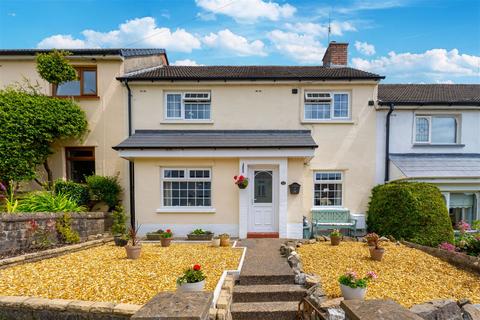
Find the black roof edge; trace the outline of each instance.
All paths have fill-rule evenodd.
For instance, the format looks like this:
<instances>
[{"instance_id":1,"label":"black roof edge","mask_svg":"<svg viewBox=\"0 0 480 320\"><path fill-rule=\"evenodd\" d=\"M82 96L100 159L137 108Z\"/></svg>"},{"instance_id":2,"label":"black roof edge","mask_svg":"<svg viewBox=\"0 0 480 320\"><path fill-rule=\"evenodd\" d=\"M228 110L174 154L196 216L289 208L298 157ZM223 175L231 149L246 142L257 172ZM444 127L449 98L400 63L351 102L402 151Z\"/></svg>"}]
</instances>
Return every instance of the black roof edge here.
<instances>
[{"instance_id":1,"label":"black roof edge","mask_svg":"<svg viewBox=\"0 0 480 320\"><path fill-rule=\"evenodd\" d=\"M212 129L208 130L196 129L191 130L179 129L174 129L170 130L166 129L142 129L134 131L134 134L139 133L152 133L150 134L157 133L273 133L298 133L311 134L311 130L302 129L296 130L295 129L289 130L266 130L244 129L246 130L238 129L229 130L221 129Z\"/></svg>"},{"instance_id":2,"label":"black roof edge","mask_svg":"<svg viewBox=\"0 0 480 320\"><path fill-rule=\"evenodd\" d=\"M140 51L145 50L152 50L159 51L154 54L164 54L166 57L166 50L162 48L100 48L96 49L90 48L83 49L63 48L51 48L47 49L0 49L0 56L33 56L39 53L50 52L54 50L65 51L71 52L74 56L77 55L113 55L124 56L122 51L131 51L136 50ZM153 55L153 53L149 54L147 53L141 54L131 55L136 57ZM128 54L126 57L130 57Z\"/></svg>"},{"instance_id":3,"label":"black roof edge","mask_svg":"<svg viewBox=\"0 0 480 320\"><path fill-rule=\"evenodd\" d=\"M214 147L208 146L198 146L166 147L161 147L139 146L125 147L113 146L112 149L117 150L141 150L146 149L150 150L154 149L163 150L186 149L237 149L241 148L248 149L273 149L271 148L280 149L288 149L309 148L314 149L319 148L317 144L313 145L307 145L285 146L227 146L218 146Z\"/></svg>"},{"instance_id":4,"label":"black roof edge","mask_svg":"<svg viewBox=\"0 0 480 320\"><path fill-rule=\"evenodd\" d=\"M278 81L300 81L304 80L309 81L315 80L320 81L339 81L346 80L350 81L357 80L373 80L377 81L380 80L385 79L385 76L359 77L345 77L329 78L321 77L323 78L309 77L291 77L293 78L284 77L280 78L276 77L266 77L244 78L239 79L229 78L195 77L186 77L182 78L168 77L150 77L152 78L144 77L129 77L122 76L115 78L121 82L126 80L130 82L133 81L148 81L152 82L159 81L200 81L251 81L259 80Z\"/></svg>"},{"instance_id":5,"label":"black roof edge","mask_svg":"<svg viewBox=\"0 0 480 320\"><path fill-rule=\"evenodd\" d=\"M411 156L432 157L436 157L440 156L445 157L443 156L452 157L480 157L480 153L390 153L391 156Z\"/></svg>"},{"instance_id":6,"label":"black roof edge","mask_svg":"<svg viewBox=\"0 0 480 320\"><path fill-rule=\"evenodd\" d=\"M429 105L436 106L480 106L480 102L460 102L462 101L454 102L433 101L431 102L407 102L401 101L403 102L387 101L378 101L378 104L383 106L387 106L391 104L393 104L397 106L431 106Z\"/></svg>"}]
</instances>

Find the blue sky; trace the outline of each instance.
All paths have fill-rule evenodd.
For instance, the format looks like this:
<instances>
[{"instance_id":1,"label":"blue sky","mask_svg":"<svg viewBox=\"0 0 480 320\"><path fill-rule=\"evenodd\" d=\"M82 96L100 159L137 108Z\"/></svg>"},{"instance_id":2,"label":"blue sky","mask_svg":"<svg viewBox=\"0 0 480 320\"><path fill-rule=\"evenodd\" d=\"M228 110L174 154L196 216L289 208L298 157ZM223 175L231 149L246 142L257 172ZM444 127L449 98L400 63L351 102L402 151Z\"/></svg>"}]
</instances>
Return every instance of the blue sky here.
<instances>
[{"instance_id":1,"label":"blue sky","mask_svg":"<svg viewBox=\"0 0 480 320\"><path fill-rule=\"evenodd\" d=\"M171 63L178 64L222 65L319 65L328 41L328 23L330 14L331 40L349 42L349 65L387 76L386 82L421 83L480 83L480 0L301 0L137 0L133 1L115 0L74 0L54 1L0 0L0 48L43 48L122 47L161 47L166 49Z\"/></svg>"}]
</instances>

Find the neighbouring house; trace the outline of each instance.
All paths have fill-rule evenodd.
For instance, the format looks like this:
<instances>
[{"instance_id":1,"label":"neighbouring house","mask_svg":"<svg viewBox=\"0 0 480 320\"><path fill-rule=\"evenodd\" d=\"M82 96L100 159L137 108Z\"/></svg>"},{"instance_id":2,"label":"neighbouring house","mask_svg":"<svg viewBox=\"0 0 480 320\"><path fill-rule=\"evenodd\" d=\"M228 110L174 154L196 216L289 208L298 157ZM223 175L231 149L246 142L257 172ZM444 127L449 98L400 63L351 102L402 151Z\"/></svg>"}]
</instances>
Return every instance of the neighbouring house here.
<instances>
[{"instance_id":1,"label":"neighbouring house","mask_svg":"<svg viewBox=\"0 0 480 320\"><path fill-rule=\"evenodd\" d=\"M444 196L453 225L463 220L469 223L480 218L480 84L380 84L378 90L377 137L378 146L377 157L379 176L384 172L385 181L408 180L430 182L438 186ZM389 148L387 149L383 141L389 141ZM384 130L388 123L389 130Z\"/></svg>"}]
</instances>

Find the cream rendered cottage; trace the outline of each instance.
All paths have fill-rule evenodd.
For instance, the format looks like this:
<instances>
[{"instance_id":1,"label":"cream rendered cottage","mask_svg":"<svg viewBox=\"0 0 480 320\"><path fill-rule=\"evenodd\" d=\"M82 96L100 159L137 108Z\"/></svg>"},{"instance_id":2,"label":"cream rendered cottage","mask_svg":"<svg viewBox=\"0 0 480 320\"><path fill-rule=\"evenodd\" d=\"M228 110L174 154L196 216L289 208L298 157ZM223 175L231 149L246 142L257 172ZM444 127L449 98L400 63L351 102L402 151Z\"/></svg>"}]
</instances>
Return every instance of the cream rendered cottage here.
<instances>
[{"instance_id":1,"label":"cream rendered cottage","mask_svg":"<svg viewBox=\"0 0 480 320\"><path fill-rule=\"evenodd\" d=\"M197 227L244 238L248 236L264 236L302 238L303 216L309 217L312 209L348 209L351 215L357 218L359 228L365 227L362 217L366 210L371 188L376 184L376 117L374 103L376 99L378 82L384 77L347 67L347 44L332 42L324 56L324 66L174 66L162 65L124 74L117 78L127 87L133 134L115 147L121 157L132 162L132 181L135 203L133 207L137 223L142 224L142 233L162 228L171 228L177 236L184 235ZM240 174L249 178L247 189L239 189L234 183L233 177ZM295 183L300 185L300 193L291 192L290 186Z\"/></svg>"}]
</instances>

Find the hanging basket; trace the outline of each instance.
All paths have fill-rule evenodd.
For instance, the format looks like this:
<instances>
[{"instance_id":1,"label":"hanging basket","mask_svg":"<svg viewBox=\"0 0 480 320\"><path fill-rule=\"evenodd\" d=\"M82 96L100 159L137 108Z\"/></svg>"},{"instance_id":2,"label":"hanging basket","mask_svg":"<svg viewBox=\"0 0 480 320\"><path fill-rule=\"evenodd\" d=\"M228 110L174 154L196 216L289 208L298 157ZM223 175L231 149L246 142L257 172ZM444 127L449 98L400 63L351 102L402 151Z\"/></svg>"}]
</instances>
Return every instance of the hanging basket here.
<instances>
[{"instance_id":1,"label":"hanging basket","mask_svg":"<svg viewBox=\"0 0 480 320\"><path fill-rule=\"evenodd\" d=\"M248 179L244 179L242 182L238 183L237 184L238 188L241 189L246 189L248 185Z\"/></svg>"}]
</instances>

